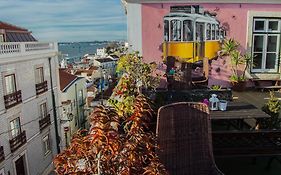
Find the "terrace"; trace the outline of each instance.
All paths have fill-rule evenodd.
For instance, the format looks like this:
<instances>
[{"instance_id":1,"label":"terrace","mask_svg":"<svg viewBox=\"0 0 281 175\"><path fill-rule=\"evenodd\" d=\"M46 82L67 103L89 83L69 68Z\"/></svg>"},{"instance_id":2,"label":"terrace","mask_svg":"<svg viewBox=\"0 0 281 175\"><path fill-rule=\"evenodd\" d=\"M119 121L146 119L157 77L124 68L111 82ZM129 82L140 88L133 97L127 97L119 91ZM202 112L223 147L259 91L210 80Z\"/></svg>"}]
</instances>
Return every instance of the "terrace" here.
<instances>
[{"instance_id":1,"label":"terrace","mask_svg":"<svg viewBox=\"0 0 281 175\"><path fill-rule=\"evenodd\" d=\"M163 105L181 101L202 101L202 99L207 97L213 93L223 93L220 95L218 94L219 98L227 99L231 96L235 97L234 103L251 104L254 109L241 109L235 114L233 110L222 112L224 114L219 116L225 120L214 120L214 112L211 112L212 127L213 135L213 146L215 161L218 167L224 174L231 175L244 175L252 174L263 175L265 174L274 175L279 173L281 168L280 159L280 131L276 130L265 130L267 131L259 130L253 130L256 122L256 118L266 116L261 109L264 104L268 101L269 96L269 92L251 91L237 92L228 90L219 92L210 90L198 89L197 90L181 91L159 92L156 96L156 103ZM230 119L236 116L232 115L235 115L242 118L242 127ZM281 93L277 92L275 94L277 98L281 98ZM227 149L220 150L222 144ZM244 119L242 116L246 114L248 118ZM278 143L276 144L270 145L270 143ZM250 116L253 111L253 117ZM230 125L228 124L232 121Z\"/></svg>"}]
</instances>

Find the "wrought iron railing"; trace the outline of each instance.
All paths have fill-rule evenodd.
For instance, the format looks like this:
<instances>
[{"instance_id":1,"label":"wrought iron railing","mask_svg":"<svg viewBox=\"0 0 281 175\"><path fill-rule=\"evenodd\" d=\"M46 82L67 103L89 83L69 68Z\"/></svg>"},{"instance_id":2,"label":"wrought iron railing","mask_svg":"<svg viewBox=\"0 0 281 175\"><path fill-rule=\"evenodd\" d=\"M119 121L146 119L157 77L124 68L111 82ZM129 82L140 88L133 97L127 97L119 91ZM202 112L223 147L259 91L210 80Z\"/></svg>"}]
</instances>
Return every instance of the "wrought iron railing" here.
<instances>
[{"instance_id":1,"label":"wrought iron railing","mask_svg":"<svg viewBox=\"0 0 281 175\"><path fill-rule=\"evenodd\" d=\"M45 128L51 124L50 115L49 113L48 115L43 118L39 120L39 126L41 132L44 128Z\"/></svg>"},{"instance_id":2,"label":"wrought iron railing","mask_svg":"<svg viewBox=\"0 0 281 175\"><path fill-rule=\"evenodd\" d=\"M14 152L19 148L26 143L26 133L27 132L23 131L21 133L9 141L10 143L10 148L12 153Z\"/></svg>"},{"instance_id":3,"label":"wrought iron railing","mask_svg":"<svg viewBox=\"0 0 281 175\"><path fill-rule=\"evenodd\" d=\"M42 94L43 93L47 91L48 90L48 86L47 81L44 81L44 82L36 84L35 83L36 91L36 95Z\"/></svg>"},{"instance_id":4,"label":"wrought iron railing","mask_svg":"<svg viewBox=\"0 0 281 175\"><path fill-rule=\"evenodd\" d=\"M4 161L5 158L3 146L0 146L0 164L3 160Z\"/></svg>"},{"instance_id":5,"label":"wrought iron railing","mask_svg":"<svg viewBox=\"0 0 281 175\"><path fill-rule=\"evenodd\" d=\"M22 97L21 90L19 90L15 92L4 96L4 98L5 108L7 109L17 105L18 104L22 102Z\"/></svg>"}]
</instances>

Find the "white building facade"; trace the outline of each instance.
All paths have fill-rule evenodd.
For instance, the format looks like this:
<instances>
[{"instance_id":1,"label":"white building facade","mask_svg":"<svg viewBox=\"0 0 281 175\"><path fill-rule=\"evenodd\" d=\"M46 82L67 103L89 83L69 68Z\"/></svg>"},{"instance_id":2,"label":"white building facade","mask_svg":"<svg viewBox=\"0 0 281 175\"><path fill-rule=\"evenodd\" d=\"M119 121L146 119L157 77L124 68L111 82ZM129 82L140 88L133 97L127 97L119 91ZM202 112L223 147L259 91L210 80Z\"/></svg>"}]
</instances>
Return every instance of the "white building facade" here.
<instances>
[{"instance_id":1,"label":"white building facade","mask_svg":"<svg viewBox=\"0 0 281 175\"><path fill-rule=\"evenodd\" d=\"M78 77L69 73L63 71L65 70L60 70L59 76L60 78L61 107L60 110L60 129L62 134L61 141L61 145L60 145L62 149L68 146L72 137L72 135L76 133L78 129L83 128L87 128L87 116L85 111L86 97L87 99L86 79L83 77Z\"/></svg>"},{"instance_id":2,"label":"white building facade","mask_svg":"<svg viewBox=\"0 0 281 175\"><path fill-rule=\"evenodd\" d=\"M2 42L0 45L0 132L0 175L16 175L18 174L25 175L48 174L52 167L52 162L53 158L57 153L57 145L58 133L55 127L54 115L56 117L56 107L59 103L58 90L59 86L58 81L58 61L57 56L58 50L57 43L25 42Z\"/></svg>"}]
</instances>

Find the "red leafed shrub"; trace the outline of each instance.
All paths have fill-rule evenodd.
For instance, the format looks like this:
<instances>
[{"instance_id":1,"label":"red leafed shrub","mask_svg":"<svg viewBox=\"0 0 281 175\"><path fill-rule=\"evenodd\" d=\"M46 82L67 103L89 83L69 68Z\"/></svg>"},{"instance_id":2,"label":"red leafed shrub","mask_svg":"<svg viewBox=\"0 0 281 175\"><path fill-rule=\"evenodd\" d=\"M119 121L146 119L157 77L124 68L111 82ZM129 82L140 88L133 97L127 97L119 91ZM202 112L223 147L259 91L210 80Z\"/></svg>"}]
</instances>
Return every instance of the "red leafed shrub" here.
<instances>
[{"instance_id":1,"label":"red leafed shrub","mask_svg":"<svg viewBox=\"0 0 281 175\"><path fill-rule=\"evenodd\" d=\"M119 116L115 109L110 107L98 106L89 117L91 127L89 131L79 131L73 139L72 139L70 147L55 157L54 162L57 174L78 174L127 175L138 175L142 174L149 175L166 175L167 173L164 167L160 162L155 152L156 148L156 141L154 133L150 132L148 126L153 115L153 111L147 99L142 95L137 95L134 101L133 112L126 120L121 122L122 117Z\"/></svg>"}]
</instances>

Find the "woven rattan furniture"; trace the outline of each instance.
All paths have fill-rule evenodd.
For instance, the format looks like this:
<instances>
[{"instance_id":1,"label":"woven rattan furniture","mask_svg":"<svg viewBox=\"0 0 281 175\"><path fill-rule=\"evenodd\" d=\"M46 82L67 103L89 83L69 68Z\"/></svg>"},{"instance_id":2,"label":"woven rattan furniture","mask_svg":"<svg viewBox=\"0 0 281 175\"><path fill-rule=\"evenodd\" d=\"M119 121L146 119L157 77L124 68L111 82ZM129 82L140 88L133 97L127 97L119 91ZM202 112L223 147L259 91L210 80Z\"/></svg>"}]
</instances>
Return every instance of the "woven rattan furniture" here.
<instances>
[{"instance_id":1,"label":"woven rattan furniture","mask_svg":"<svg viewBox=\"0 0 281 175\"><path fill-rule=\"evenodd\" d=\"M213 157L209 109L207 106L201 103L197 103L179 102L180 103L175 103L161 107L158 112L157 131L158 142L160 147L159 156L168 171L172 175L219 175L223 174L217 168Z\"/></svg>"}]
</instances>

